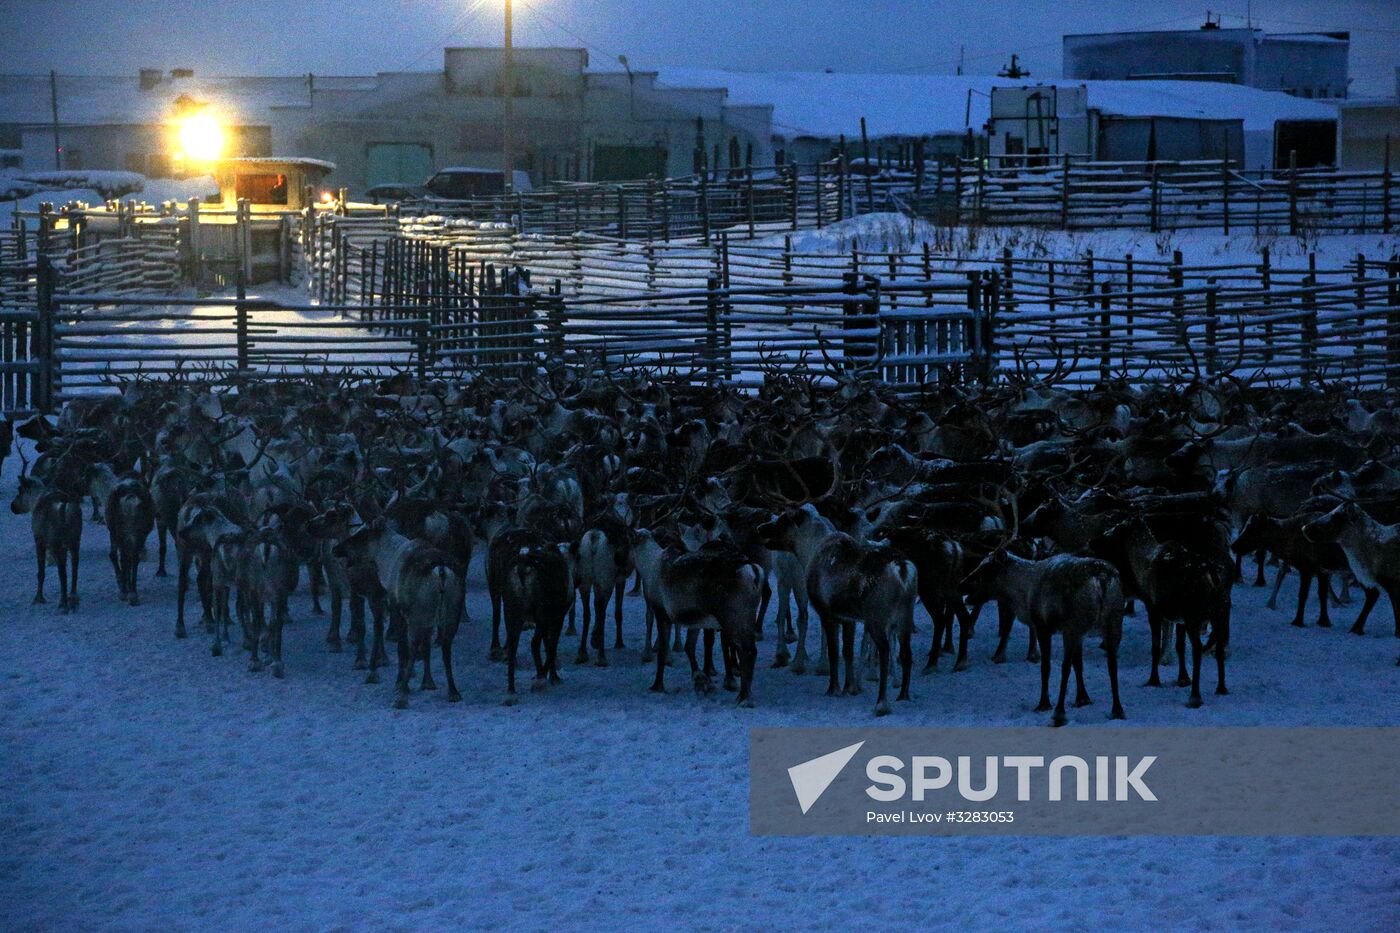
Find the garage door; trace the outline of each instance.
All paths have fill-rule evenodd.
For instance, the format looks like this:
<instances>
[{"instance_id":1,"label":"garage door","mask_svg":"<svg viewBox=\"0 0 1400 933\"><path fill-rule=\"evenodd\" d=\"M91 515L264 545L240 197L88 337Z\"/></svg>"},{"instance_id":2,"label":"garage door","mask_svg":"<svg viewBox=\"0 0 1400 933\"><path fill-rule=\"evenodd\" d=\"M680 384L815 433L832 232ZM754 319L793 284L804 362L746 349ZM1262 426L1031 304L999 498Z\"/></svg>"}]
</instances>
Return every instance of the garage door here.
<instances>
[{"instance_id":1,"label":"garage door","mask_svg":"<svg viewBox=\"0 0 1400 933\"><path fill-rule=\"evenodd\" d=\"M659 146L613 145L594 145L592 181L618 181L650 178L662 178L666 177L667 151Z\"/></svg>"},{"instance_id":2,"label":"garage door","mask_svg":"<svg viewBox=\"0 0 1400 933\"><path fill-rule=\"evenodd\" d=\"M434 173L431 148L425 145L401 143L371 143L368 148L368 164L366 188L381 184L396 183L420 185Z\"/></svg>"}]
</instances>

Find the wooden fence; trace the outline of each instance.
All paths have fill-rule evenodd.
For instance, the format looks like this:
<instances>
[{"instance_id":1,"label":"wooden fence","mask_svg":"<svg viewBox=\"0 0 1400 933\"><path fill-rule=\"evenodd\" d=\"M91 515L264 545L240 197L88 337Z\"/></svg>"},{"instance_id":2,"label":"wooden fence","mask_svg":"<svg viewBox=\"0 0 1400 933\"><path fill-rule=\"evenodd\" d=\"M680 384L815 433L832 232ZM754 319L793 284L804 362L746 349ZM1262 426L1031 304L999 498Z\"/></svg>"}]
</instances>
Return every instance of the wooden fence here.
<instances>
[{"instance_id":1,"label":"wooden fence","mask_svg":"<svg viewBox=\"0 0 1400 933\"><path fill-rule=\"evenodd\" d=\"M1003 225L1031 225L1080 230L1120 227L1152 230L1218 229L1228 234L1233 231L1326 232L1391 232L1397 220L1396 177L1388 165L1376 172L1342 172L1329 169L1241 171L1229 160L1182 162L1078 162L1067 156L1034 160L1021 156L989 158L961 164L951 183L959 221ZM935 178L936 191L943 189L944 172Z\"/></svg>"}]
</instances>

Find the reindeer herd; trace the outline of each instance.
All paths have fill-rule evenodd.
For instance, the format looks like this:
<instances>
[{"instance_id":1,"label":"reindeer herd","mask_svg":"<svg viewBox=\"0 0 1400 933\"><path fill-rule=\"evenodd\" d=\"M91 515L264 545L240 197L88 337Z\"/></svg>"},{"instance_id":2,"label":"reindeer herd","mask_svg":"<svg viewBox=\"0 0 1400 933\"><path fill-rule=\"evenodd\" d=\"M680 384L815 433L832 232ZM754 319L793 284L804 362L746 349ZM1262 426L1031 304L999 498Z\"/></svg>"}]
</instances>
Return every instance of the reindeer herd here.
<instances>
[{"instance_id":1,"label":"reindeer herd","mask_svg":"<svg viewBox=\"0 0 1400 933\"><path fill-rule=\"evenodd\" d=\"M1063 725L1069 676L1076 677L1075 706L1088 705L1084 657L1105 656L1114 718L1123 718L1118 652L1124 625L1145 625L1151 643L1150 687L1173 658L1190 707L1201 707L1202 659L1214 658L1216 694L1225 695L1232 595L1251 556L1258 586L1271 562L1279 566L1270 609L1287 572L1301 580L1292 625L1304 626L1309 592L1316 588L1317 625L1330 626L1329 605L1363 594L1352 632L1361 632L1380 595L1400 595L1400 414L1385 401L1327 388L1270 388L1199 378L1140 388L1116 381L1073 391L1020 373L995 386L933 388L914 398L837 370L820 379L770 372L757 392L578 367L509 382L321 379L258 382L128 381L118 394L69 402L57 416L0 424L0 452L23 459L12 512L32 516L38 603L45 601L47 567L57 570L60 612L79 610L79 551L85 524L105 523L118 600L139 605L140 565L155 534L157 575L177 574L176 637L184 638L191 583L211 652L218 657L239 636L251 670L284 676L283 637L292 594L304 585L315 614L328 612L327 649L354 646L354 666L375 684L394 644L397 664L394 706L407 706L413 679L430 691L440 662L448 700L460 700L452 663L474 553L480 551L491 607L490 660L505 662L506 703L514 703L521 638L528 637L536 690L560 683L560 639L578 637L574 663L607 666L631 639L654 670L651 690L664 693L674 653L684 649L696 693L715 691L717 640L725 688L753 706L759 639L776 642L772 667L827 675L827 695L859 695L867 678L878 679L877 716L890 712L891 664L898 663L896 700L909 700L916 641L931 672L947 651L961 672L981 608L996 603L996 663L1004 662L1016 619L1030 629L1026 659L1040 662L1039 710ZM645 611L645 630L624 631L629 589ZM1052 642L1060 637L1058 701L1051 707ZM815 647L807 641L812 612L819 625ZM932 624L915 624L916 600Z\"/></svg>"}]
</instances>

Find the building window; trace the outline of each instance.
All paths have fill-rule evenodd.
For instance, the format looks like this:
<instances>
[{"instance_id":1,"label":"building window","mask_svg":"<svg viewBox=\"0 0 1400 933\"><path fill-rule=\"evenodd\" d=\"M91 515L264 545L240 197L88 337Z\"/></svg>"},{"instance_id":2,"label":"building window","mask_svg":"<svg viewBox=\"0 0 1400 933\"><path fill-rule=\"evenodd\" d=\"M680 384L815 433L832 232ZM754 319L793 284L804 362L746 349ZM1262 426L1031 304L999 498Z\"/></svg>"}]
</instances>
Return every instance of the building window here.
<instances>
[{"instance_id":1,"label":"building window","mask_svg":"<svg viewBox=\"0 0 1400 933\"><path fill-rule=\"evenodd\" d=\"M286 176L282 174L241 174L236 177L235 190L237 199L245 199L257 204L286 205L288 202L288 189Z\"/></svg>"},{"instance_id":2,"label":"building window","mask_svg":"<svg viewBox=\"0 0 1400 933\"><path fill-rule=\"evenodd\" d=\"M146 167L144 154L140 153L127 153L124 160L125 170L141 174L145 174Z\"/></svg>"}]
</instances>

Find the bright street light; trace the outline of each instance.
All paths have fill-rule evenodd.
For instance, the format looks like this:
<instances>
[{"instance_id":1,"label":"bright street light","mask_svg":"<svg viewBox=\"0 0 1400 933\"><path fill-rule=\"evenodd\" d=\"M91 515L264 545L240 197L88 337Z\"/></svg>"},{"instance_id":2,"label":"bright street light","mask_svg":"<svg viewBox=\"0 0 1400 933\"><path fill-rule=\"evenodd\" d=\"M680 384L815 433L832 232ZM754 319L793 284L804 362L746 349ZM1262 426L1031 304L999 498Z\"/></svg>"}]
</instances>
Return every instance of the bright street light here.
<instances>
[{"instance_id":1,"label":"bright street light","mask_svg":"<svg viewBox=\"0 0 1400 933\"><path fill-rule=\"evenodd\" d=\"M218 159L223 153L226 141L224 128L212 117L205 113L198 113L185 118L180 125L178 137L181 151L189 161L209 162Z\"/></svg>"}]
</instances>

